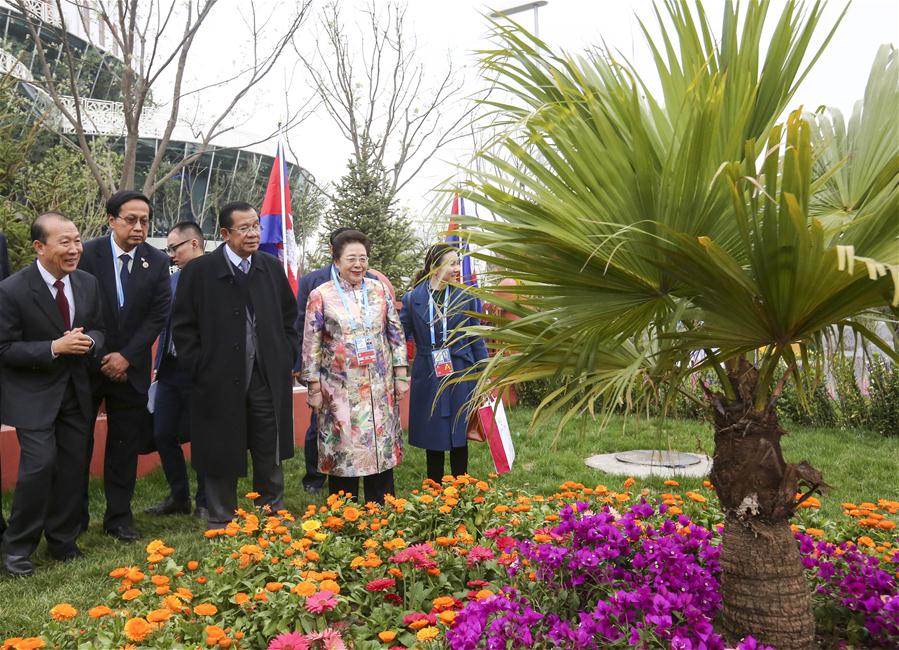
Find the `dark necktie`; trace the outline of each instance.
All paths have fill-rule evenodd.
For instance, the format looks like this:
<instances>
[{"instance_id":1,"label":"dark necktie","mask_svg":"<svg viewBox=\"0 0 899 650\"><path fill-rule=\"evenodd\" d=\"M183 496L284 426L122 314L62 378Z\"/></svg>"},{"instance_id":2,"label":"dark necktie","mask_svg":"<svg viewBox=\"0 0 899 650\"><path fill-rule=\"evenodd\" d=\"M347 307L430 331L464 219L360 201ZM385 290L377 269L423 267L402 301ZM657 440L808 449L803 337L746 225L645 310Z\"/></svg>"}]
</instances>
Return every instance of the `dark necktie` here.
<instances>
[{"instance_id":1,"label":"dark necktie","mask_svg":"<svg viewBox=\"0 0 899 650\"><path fill-rule=\"evenodd\" d=\"M65 283L61 280L57 280L53 285L56 290L55 302L65 325L65 331L71 330L70 311L69 304L64 292Z\"/></svg>"},{"instance_id":2,"label":"dark necktie","mask_svg":"<svg viewBox=\"0 0 899 650\"><path fill-rule=\"evenodd\" d=\"M249 260L242 260L239 266L234 267L234 271L235 279L240 289L246 304L247 309L251 318L254 318L255 314L251 296L249 290L249 279L248 275L249 267Z\"/></svg>"},{"instance_id":3,"label":"dark necktie","mask_svg":"<svg viewBox=\"0 0 899 650\"><path fill-rule=\"evenodd\" d=\"M129 265L130 257L127 253L123 253L118 257L121 261L120 280L122 291L122 303L119 308L124 308L126 290L130 275Z\"/></svg>"}]
</instances>

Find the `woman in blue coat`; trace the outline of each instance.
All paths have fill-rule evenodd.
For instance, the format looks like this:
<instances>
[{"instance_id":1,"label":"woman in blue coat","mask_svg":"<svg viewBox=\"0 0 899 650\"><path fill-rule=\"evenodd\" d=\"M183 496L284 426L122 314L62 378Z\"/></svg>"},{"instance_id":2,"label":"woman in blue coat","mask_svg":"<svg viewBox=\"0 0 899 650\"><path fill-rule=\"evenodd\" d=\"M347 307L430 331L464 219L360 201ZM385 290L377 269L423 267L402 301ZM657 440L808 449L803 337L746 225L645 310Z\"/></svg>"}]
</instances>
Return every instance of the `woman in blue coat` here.
<instances>
[{"instance_id":1,"label":"woman in blue coat","mask_svg":"<svg viewBox=\"0 0 899 650\"><path fill-rule=\"evenodd\" d=\"M416 275L414 288L403 296L400 317L407 339L415 339L416 351L411 376L409 431L409 444L426 450L427 477L440 484L444 475L445 455L449 450L451 474L455 476L467 473L468 456L467 441L468 402L475 386L474 380L448 384L438 395L439 386L451 375L457 376L488 356L486 346L481 337L461 336L456 328L478 324L478 320L464 313L476 311L475 299L463 290L448 283L458 278L460 262L457 247L442 243L430 247L426 254L424 268Z\"/></svg>"}]
</instances>

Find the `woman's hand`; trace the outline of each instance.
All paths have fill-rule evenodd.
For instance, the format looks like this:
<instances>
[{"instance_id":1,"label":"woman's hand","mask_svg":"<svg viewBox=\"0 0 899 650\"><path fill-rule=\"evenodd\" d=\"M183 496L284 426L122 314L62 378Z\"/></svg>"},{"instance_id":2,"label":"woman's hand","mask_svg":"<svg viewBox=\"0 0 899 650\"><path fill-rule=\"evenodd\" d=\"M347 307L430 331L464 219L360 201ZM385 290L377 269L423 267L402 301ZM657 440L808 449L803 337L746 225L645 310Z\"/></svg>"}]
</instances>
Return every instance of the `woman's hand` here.
<instances>
[{"instance_id":1,"label":"woman's hand","mask_svg":"<svg viewBox=\"0 0 899 650\"><path fill-rule=\"evenodd\" d=\"M405 377L395 377L394 382L394 387L397 400L398 399L402 399L408 392L410 388L409 378L404 376Z\"/></svg>"},{"instance_id":2,"label":"woman's hand","mask_svg":"<svg viewBox=\"0 0 899 650\"><path fill-rule=\"evenodd\" d=\"M322 409L323 401L320 382L316 381L314 382L309 382L307 388L307 405L316 412Z\"/></svg>"}]
</instances>

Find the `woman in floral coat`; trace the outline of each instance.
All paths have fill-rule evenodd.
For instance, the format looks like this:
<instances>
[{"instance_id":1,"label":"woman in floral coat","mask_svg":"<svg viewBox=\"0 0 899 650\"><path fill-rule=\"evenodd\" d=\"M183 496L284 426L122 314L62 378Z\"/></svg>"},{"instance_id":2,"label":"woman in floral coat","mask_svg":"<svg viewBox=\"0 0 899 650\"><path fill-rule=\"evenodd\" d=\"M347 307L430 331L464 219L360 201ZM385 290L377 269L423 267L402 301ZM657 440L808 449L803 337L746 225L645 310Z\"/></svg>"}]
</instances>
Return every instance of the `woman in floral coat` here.
<instances>
[{"instance_id":1,"label":"woman in floral coat","mask_svg":"<svg viewBox=\"0 0 899 650\"><path fill-rule=\"evenodd\" d=\"M398 403L409 387L405 335L389 293L381 282L366 276L371 243L363 233L349 229L334 238L332 279L311 292L307 306L303 344L303 379L307 384L309 406L318 412L319 471L328 475L329 493L348 492L358 497L359 477L363 477L365 500L383 503L385 494L394 492L393 468L402 460L403 448Z\"/></svg>"}]
</instances>

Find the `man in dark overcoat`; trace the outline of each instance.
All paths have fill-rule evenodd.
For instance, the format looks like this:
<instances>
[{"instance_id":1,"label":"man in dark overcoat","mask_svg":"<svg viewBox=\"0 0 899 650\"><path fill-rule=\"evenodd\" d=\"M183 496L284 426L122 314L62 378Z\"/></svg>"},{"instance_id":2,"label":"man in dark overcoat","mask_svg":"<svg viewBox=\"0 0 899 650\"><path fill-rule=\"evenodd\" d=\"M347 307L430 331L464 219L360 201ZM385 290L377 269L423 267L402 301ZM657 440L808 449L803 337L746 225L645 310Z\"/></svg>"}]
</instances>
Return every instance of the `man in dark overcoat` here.
<instances>
[{"instance_id":1,"label":"man in dark overcoat","mask_svg":"<svg viewBox=\"0 0 899 650\"><path fill-rule=\"evenodd\" d=\"M192 464L205 478L209 529L223 528L232 518L237 505L237 478L247 475L247 449L253 461L253 490L261 495L255 504L277 510L283 508L284 481L281 463L294 455L293 427L292 370L299 355L299 342L294 326L297 304L279 259L259 250L260 224L255 208L244 202L225 204L219 215L220 233L225 243L211 253L192 261L181 272L172 325L179 364L189 371L193 384L190 407L191 421Z\"/></svg>"},{"instance_id":2,"label":"man in dark overcoat","mask_svg":"<svg viewBox=\"0 0 899 650\"><path fill-rule=\"evenodd\" d=\"M50 556L63 561L82 556L75 542L80 529L81 494L87 463L87 440L93 408L89 376L89 364L102 353L104 342L99 285L94 277L76 268L83 249L76 226L61 213L47 213L39 216L31 227L37 261L0 283L0 357L2 393L0 415L5 423L16 427L20 450L19 469L9 525L2 538L3 568L15 576L28 576L34 571L30 558L44 533Z\"/></svg>"},{"instance_id":3,"label":"man in dark overcoat","mask_svg":"<svg viewBox=\"0 0 899 650\"><path fill-rule=\"evenodd\" d=\"M119 190L106 202L109 234L86 242L79 267L95 276L101 287L107 352L101 361L94 392L95 410L104 400L107 419L107 434L104 459L104 488L106 504L103 526L106 533L122 541L135 541L139 536L133 525L131 501L135 489L138 457L141 449L152 436L152 418L147 409L151 367L151 348L167 320L171 299L169 257L146 242L152 216L149 198L134 190ZM86 531L89 519L85 483L82 528ZM93 448L93 436L90 436L89 457Z\"/></svg>"}]
</instances>

